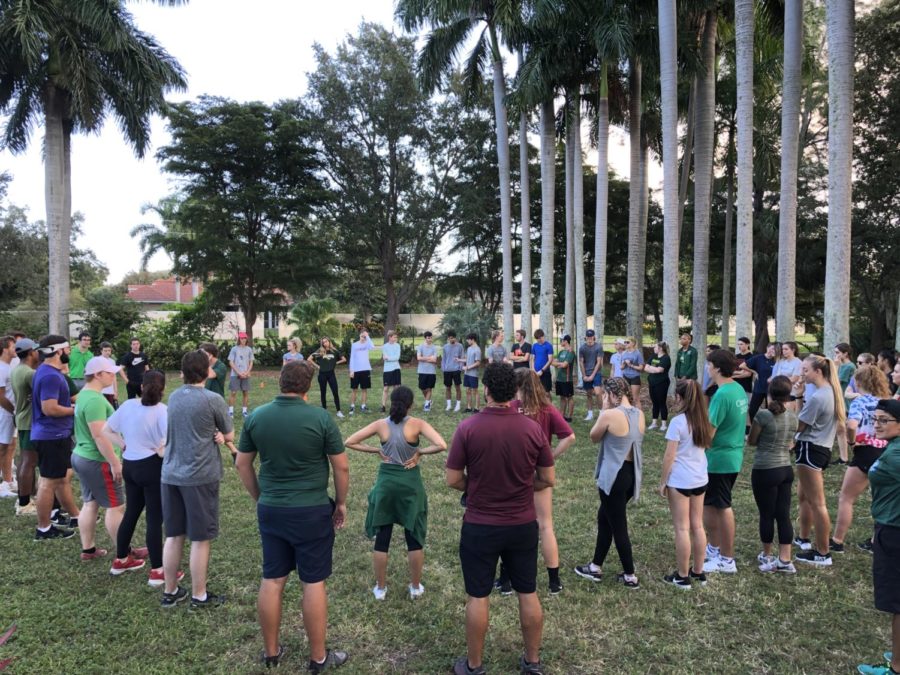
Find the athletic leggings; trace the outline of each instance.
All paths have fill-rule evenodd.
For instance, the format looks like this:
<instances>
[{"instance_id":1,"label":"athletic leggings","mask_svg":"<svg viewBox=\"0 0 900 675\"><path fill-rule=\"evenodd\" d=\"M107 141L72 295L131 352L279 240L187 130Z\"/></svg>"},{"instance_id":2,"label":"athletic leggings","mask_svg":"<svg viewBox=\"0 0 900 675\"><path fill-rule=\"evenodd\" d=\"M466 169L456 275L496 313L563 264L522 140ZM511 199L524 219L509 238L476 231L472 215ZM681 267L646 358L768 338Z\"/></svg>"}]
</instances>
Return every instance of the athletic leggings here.
<instances>
[{"instance_id":1,"label":"athletic leggings","mask_svg":"<svg viewBox=\"0 0 900 675\"><path fill-rule=\"evenodd\" d=\"M162 458L156 455L140 460L123 460L123 474L126 496L126 509L117 534L117 558L124 558L129 554L133 534L138 520L142 512L146 510L146 542L152 569L162 567L162 530L163 524L160 482Z\"/></svg>"},{"instance_id":2,"label":"athletic leggings","mask_svg":"<svg viewBox=\"0 0 900 675\"><path fill-rule=\"evenodd\" d=\"M593 561L595 565L602 566L612 543L614 541L625 574L634 575L634 565L631 544L628 531L626 508L627 502L634 496L635 478L633 462L625 461L616 478L608 495L599 489L600 504L597 515L597 537Z\"/></svg>"},{"instance_id":3,"label":"athletic leggings","mask_svg":"<svg viewBox=\"0 0 900 675\"><path fill-rule=\"evenodd\" d=\"M767 397L767 393L761 393L753 392L750 399L748 412L751 423L760 408Z\"/></svg>"},{"instance_id":4,"label":"athletic leggings","mask_svg":"<svg viewBox=\"0 0 900 675\"><path fill-rule=\"evenodd\" d=\"M794 539L790 512L791 508L792 484L794 477L792 466L785 466L767 469L753 469L751 473L751 483L753 492L759 511L759 530L761 543L773 544L776 521L777 523L779 545L789 544Z\"/></svg>"},{"instance_id":5,"label":"athletic leggings","mask_svg":"<svg viewBox=\"0 0 900 675\"><path fill-rule=\"evenodd\" d=\"M652 420L659 418L665 422L668 416L667 403L667 398L670 382L668 378L662 382L651 384L649 386L649 392L652 404Z\"/></svg>"},{"instance_id":6,"label":"athletic leggings","mask_svg":"<svg viewBox=\"0 0 900 675\"><path fill-rule=\"evenodd\" d=\"M326 392L326 384L330 387L335 404L336 409L339 413L341 409L336 375L334 371L324 372L320 371L318 375L318 381L320 388L321 400L321 404L323 408L327 409Z\"/></svg>"},{"instance_id":7,"label":"athletic leggings","mask_svg":"<svg viewBox=\"0 0 900 675\"><path fill-rule=\"evenodd\" d=\"M374 546L374 551L386 553L388 552L391 540L393 528L393 524L388 524L379 528L376 534ZM408 529L404 529L407 548L408 552L422 550L423 546L412 535Z\"/></svg>"}]
</instances>

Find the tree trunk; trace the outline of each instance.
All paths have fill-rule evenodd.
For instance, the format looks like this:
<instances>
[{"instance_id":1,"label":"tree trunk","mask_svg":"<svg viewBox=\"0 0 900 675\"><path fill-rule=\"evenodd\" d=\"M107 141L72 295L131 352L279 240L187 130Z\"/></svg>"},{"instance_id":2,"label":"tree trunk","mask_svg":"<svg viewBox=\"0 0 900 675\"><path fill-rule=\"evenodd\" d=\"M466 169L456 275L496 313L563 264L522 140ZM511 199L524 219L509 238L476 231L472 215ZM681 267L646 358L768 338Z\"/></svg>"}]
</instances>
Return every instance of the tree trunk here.
<instances>
[{"instance_id":1,"label":"tree trunk","mask_svg":"<svg viewBox=\"0 0 900 675\"><path fill-rule=\"evenodd\" d=\"M754 0L735 0L736 62L737 94L736 111L737 133L737 226L735 286L736 290L735 313L737 336L750 336L752 328L753 284L753 255L754 251L752 194L753 188L753 98L754 21ZM729 189L733 188L730 180Z\"/></svg>"},{"instance_id":2,"label":"tree trunk","mask_svg":"<svg viewBox=\"0 0 900 675\"><path fill-rule=\"evenodd\" d=\"M828 225L824 314L824 344L819 347L827 353L836 344L849 341L850 265L851 245L853 129L854 63L854 3L850 0L826 0L826 13L829 69L828 144Z\"/></svg>"},{"instance_id":3,"label":"tree trunk","mask_svg":"<svg viewBox=\"0 0 900 675\"><path fill-rule=\"evenodd\" d=\"M629 76L629 123L630 157L628 239L626 293L626 333L640 343L642 339L643 313L642 301L645 278L641 263L644 257L646 238L641 237L642 172L641 167L641 115L642 111L641 90L642 67L640 59L633 56L630 61Z\"/></svg>"},{"instance_id":4,"label":"tree trunk","mask_svg":"<svg viewBox=\"0 0 900 675\"><path fill-rule=\"evenodd\" d=\"M900 352L900 294L898 294L898 301L896 317L894 342L895 348L894 346L895 351Z\"/></svg>"},{"instance_id":5,"label":"tree trunk","mask_svg":"<svg viewBox=\"0 0 900 675\"><path fill-rule=\"evenodd\" d=\"M694 140L696 121L697 78L693 77L691 85L687 114L685 143L682 162L680 184L678 192L678 235L680 240L683 227L684 210L690 181L692 156L694 151Z\"/></svg>"},{"instance_id":6,"label":"tree trunk","mask_svg":"<svg viewBox=\"0 0 900 675\"><path fill-rule=\"evenodd\" d=\"M768 329L769 314L768 309L771 290L771 285L766 283L760 283L757 287L757 292L754 297L754 320L756 331L754 340L755 350L759 353L764 353L770 340Z\"/></svg>"},{"instance_id":7,"label":"tree trunk","mask_svg":"<svg viewBox=\"0 0 900 675\"><path fill-rule=\"evenodd\" d=\"M567 103L566 110L566 138L565 157L566 165L565 180L566 200L565 209L566 241L565 292L564 331L571 335L575 335L575 315L574 240L574 148L572 137L571 111Z\"/></svg>"},{"instance_id":8,"label":"tree trunk","mask_svg":"<svg viewBox=\"0 0 900 675\"><path fill-rule=\"evenodd\" d=\"M252 345L254 338L254 327L258 317L258 311L255 305L250 305L242 307L242 313L244 317L246 329L249 338L248 342Z\"/></svg>"},{"instance_id":9,"label":"tree trunk","mask_svg":"<svg viewBox=\"0 0 900 675\"><path fill-rule=\"evenodd\" d=\"M385 332L392 330L396 330L399 323L400 303L398 295L393 284L386 284L385 289L386 311L384 326Z\"/></svg>"},{"instance_id":10,"label":"tree trunk","mask_svg":"<svg viewBox=\"0 0 900 675\"><path fill-rule=\"evenodd\" d=\"M584 198L583 161L581 139L580 92L576 90L573 99L574 103L572 113L572 132L571 137L573 152L573 262L575 292L574 320L576 341L582 337L586 330L587 311L584 260Z\"/></svg>"},{"instance_id":11,"label":"tree trunk","mask_svg":"<svg viewBox=\"0 0 900 675\"><path fill-rule=\"evenodd\" d=\"M640 241L638 266L644 283L640 285L638 303L640 310L640 326L639 335L635 336L638 346L642 345L644 323L647 313L645 297L647 281L646 266L646 247L648 226L650 193L649 184L649 146L648 139L642 130L641 137L641 151L640 166L641 188L639 223L639 235Z\"/></svg>"},{"instance_id":12,"label":"tree trunk","mask_svg":"<svg viewBox=\"0 0 900 675\"><path fill-rule=\"evenodd\" d=\"M713 156L714 152L714 133L717 11L713 9L706 12L701 49L701 55L704 71L698 79L696 132L695 143L694 233L693 308L692 321L694 344L699 354L704 355L708 325L709 241Z\"/></svg>"},{"instance_id":13,"label":"tree trunk","mask_svg":"<svg viewBox=\"0 0 900 675\"><path fill-rule=\"evenodd\" d=\"M44 160L45 168L45 197L49 263L48 296L48 315L49 333L69 336L70 283L69 270L70 263L71 212L66 212L66 206L71 204L71 187L66 154L68 146L66 142L64 128L65 102L64 93L52 85L47 85L44 104L45 122Z\"/></svg>"},{"instance_id":14,"label":"tree trunk","mask_svg":"<svg viewBox=\"0 0 900 675\"><path fill-rule=\"evenodd\" d=\"M802 78L803 0L786 0L784 26L784 54L781 135L781 178L779 208L779 232L777 293L776 302L776 333L778 341L794 340L796 317L796 238L797 190L799 155L799 121Z\"/></svg>"},{"instance_id":15,"label":"tree trunk","mask_svg":"<svg viewBox=\"0 0 900 675\"><path fill-rule=\"evenodd\" d=\"M734 166L731 160L732 137L734 130L733 124L729 131L729 158L726 173L727 188L724 242L724 257L722 292L722 322L720 346L725 349L729 348L730 338L730 311L732 255L733 220L734 198ZM747 335L738 329L736 337ZM738 260L747 253L742 252L737 256Z\"/></svg>"},{"instance_id":16,"label":"tree trunk","mask_svg":"<svg viewBox=\"0 0 900 675\"><path fill-rule=\"evenodd\" d=\"M541 184L542 199L541 208L542 213L541 244L540 324L547 333L552 332L554 325L554 229L555 207L555 163L556 147L554 103L552 97L542 103L541 110Z\"/></svg>"},{"instance_id":17,"label":"tree trunk","mask_svg":"<svg viewBox=\"0 0 900 675\"><path fill-rule=\"evenodd\" d=\"M531 248L530 215L530 188L528 152L529 148L528 137L528 114L524 111L520 113L519 130L520 160L520 209L521 231L521 279L520 302L521 326L529 336L532 331L532 271ZM552 326L541 326L552 343L553 331ZM519 50L518 57L520 68L524 59L523 52ZM507 339L511 340L513 336L508 334Z\"/></svg>"},{"instance_id":18,"label":"tree trunk","mask_svg":"<svg viewBox=\"0 0 900 675\"><path fill-rule=\"evenodd\" d=\"M605 63L601 66L601 71L597 117L597 162L595 228L594 274L593 297L593 327L597 335L598 342L602 345L605 329L605 308L607 257L608 207L609 170L608 163L609 110L608 93L607 67Z\"/></svg>"}]
</instances>

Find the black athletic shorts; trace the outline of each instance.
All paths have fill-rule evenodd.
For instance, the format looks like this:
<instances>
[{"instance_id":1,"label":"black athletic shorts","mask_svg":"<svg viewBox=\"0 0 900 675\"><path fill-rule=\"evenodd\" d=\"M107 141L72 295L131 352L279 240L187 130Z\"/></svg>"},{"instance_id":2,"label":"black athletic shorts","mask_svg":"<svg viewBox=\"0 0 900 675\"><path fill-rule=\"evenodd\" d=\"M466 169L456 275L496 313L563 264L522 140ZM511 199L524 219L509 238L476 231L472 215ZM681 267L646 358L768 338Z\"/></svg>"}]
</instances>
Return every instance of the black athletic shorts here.
<instances>
[{"instance_id":1,"label":"black athletic shorts","mask_svg":"<svg viewBox=\"0 0 900 675\"><path fill-rule=\"evenodd\" d=\"M32 440L33 449L38 452L38 466L41 476L48 479L57 479L64 478L71 467L71 457L73 445L71 437L66 437L61 439L47 440Z\"/></svg>"},{"instance_id":2,"label":"black athletic shorts","mask_svg":"<svg viewBox=\"0 0 900 675\"><path fill-rule=\"evenodd\" d=\"M712 507L722 509L730 508L732 504L732 490L738 473L709 473L704 502L704 506Z\"/></svg>"},{"instance_id":3,"label":"black athletic shorts","mask_svg":"<svg viewBox=\"0 0 900 675\"><path fill-rule=\"evenodd\" d=\"M626 377L624 378L627 382L629 385L640 386L641 384L641 379L639 375L638 376L632 377Z\"/></svg>"},{"instance_id":4,"label":"black athletic shorts","mask_svg":"<svg viewBox=\"0 0 900 675\"><path fill-rule=\"evenodd\" d=\"M371 388L371 373L370 369L365 371L359 371L354 373L353 377L350 378L350 385L352 390L360 389L366 390Z\"/></svg>"},{"instance_id":5,"label":"black athletic shorts","mask_svg":"<svg viewBox=\"0 0 900 675\"><path fill-rule=\"evenodd\" d=\"M574 396L574 386L573 382L563 382L557 381L555 387L557 396L566 398Z\"/></svg>"},{"instance_id":6,"label":"black athletic shorts","mask_svg":"<svg viewBox=\"0 0 900 675\"><path fill-rule=\"evenodd\" d=\"M685 497L689 497L703 495L707 490L709 484L699 487L690 489L680 488L672 488L674 489Z\"/></svg>"},{"instance_id":7,"label":"black athletic shorts","mask_svg":"<svg viewBox=\"0 0 900 675\"><path fill-rule=\"evenodd\" d=\"M831 449L824 446L815 445L808 441L797 441L794 447L795 463L799 466L803 466L818 471L823 471L828 467L831 457Z\"/></svg>"},{"instance_id":8,"label":"black athletic shorts","mask_svg":"<svg viewBox=\"0 0 900 675\"><path fill-rule=\"evenodd\" d=\"M462 381L462 376L461 371L449 371L443 373L443 381L445 387L449 387L452 385L460 386Z\"/></svg>"},{"instance_id":9,"label":"black athletic shorts","mask_svg":"<svg viewBox=\"0 0 900 675\"><path fill-rule=\"evenodd\" d=\"M513 588L518 593L534 593L536 589L538 537L538 523L534 521L523 525L499 526L463 523L460 539L459 552L466 591L472 597L487 597L493 589L498 559L502 561L505 570L508 574Z\"/></svg>"},{"instance_id":10,"label":"black athletic shorts","mask_svg":"<svg viewBox=\"0 0 900 675\"><path fill-rule=\"evenodd\" d=\"M206 541L215 539L218 535L219 489L219 482L193 486L179 486L161 483L161 492L164 527L167 537L187 536L190 541Z\"/></svg>"},{"instance_id":11,"label":"black athletic shorts","mask_svg":"<svg viewBox=\"0 0 900 675\"><path fill-rule=\"evenodd\" d=\"M419 373L418 376L418 388L423 391L428 390L434 389L436 382L436 374L423 374Z\"/></svg>"},{"instance_id":12,"label":"black athletic shorts","mask_svg":"<svg viewBox=\"0 0 900 675\"><path fill-rule=\"evenodd\" d=\"M881 455L885 449L877 448L867 445L855 445L853 452L853 456L848 466L856 467L866 475L870 468Z\"/></svg>"},{"instance_id":13,"label":"black athletic shorts","mask_svg":"<svg viewBox=\"0 0 900 675\"><path fill-rule=\"evenodd\" d=\"M874 602L876 609L893 614L900 614L900 528L876 523L874 528L873 545L874 560L873 565Z\"/></svg>"},{"instance_id":14,"label":"black athletic shorts","mask_svg":"<svg viewBox=\"0 0 900 675\"><path fill-rule=\"evenodd\" d=\"M335 535L332 517L334 510L334 503L303 507L274 507L257 503L257 514L263 553L263 579L278 579L289 575L292 570L296 569L300 580L305 583L318 583L328 578L332 572L332 554Z\"/></svg>"},{"instance_id":15,"label":"black athletic shorts","mask_svg":"<svg viewBox=\"0 0 900 675\"><path fill-rule=\"evenodd\" d=\"M550 370L548 369L539 374L540 381L544 388L547 393L550 393L552 390L552 376Z\"/></svg>"},{"instance_id":16,"label":"black athletic shorts","mask_svg":"<svg viewBox=\"0 0 900 675\"><path fill-rule=\"evenodd\" d=\"M397 386L401 384L401 369L396 369L396 370L384 372L383 375L383 387L393 386Z\"/></svg>"},{"instance_id":17,"label":"black athletic shorts","mask_svg":"<svg viewBox=\"0 0 900 675\"><path fill-rule=\"evenodd\" d=\"M478 388L478 376L465 375L463 379L465 388L474 389Z\"/></svg>"}]
</instances>

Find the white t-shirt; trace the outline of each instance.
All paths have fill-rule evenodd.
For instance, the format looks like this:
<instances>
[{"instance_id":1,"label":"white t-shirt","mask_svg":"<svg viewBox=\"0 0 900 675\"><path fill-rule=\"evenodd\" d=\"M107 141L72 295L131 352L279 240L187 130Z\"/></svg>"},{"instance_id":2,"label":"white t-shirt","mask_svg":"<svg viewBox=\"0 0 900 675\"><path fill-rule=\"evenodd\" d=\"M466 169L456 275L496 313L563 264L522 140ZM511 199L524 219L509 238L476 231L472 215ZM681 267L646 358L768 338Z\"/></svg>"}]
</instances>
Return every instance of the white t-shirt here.
<instances>
[{"instance_id":1,"label":"white t-shirt","mask_svg":"<svg viewBox=\"0 0 900 675\"><path fill-rule=\"evenodd\" d=\"M5 395L12 405L15 406L15 399L13 390L11 384L11 380L12 366L0 360L0 387L5 388ZM0 407L0 411L10 416L13 414Z\"/></svg>"},{"instance_id":2,"label":"white t-shirt","mask_svg":"<svg viewBox=\"0 0 900 675\"><path fill-rule=\"evenodd\" d=\"M384 360L384 366L383 371L384 373L395 371L401 368L399 361L401 354L401 345L398 343L393 343L387 342L382 347L382 353Z\"/></svg>"},{"instance_id":3,"label":"white t-shirt","mask_svg":"<svg viewBox=\"0 0 900 675\"><path fill-rule=\"evenodd\" d=\"M110 429L123 437L125 441L125 448L123 452L123 459L131 461L141 460L156 455L156 449L165 444L167 436L167 407L162 402L154 406L142 406L140 399L130 399L121 405L107 421Z\"/></svg>"},{"instance_id":4,"label":"white t-shirt","mask_svg":"<svg viewBox=\"0 0 900 675\"><path fill-rule=\"evenodd\" d=\"M673 488L692 489L702 487L708 483L706 450L695 445L688 424L686 415L680 413L670 421L665 437L667 441L678 441L678 446L676 455L668 481L666 485Z\"/></svg>"},{"instance_id":5,"label":"white t-shirt","mask_svg":"<svg viewBox=\"0 0 900 675\"><path fill-rule=\"evenodd\" d=\"M374 347L371 339L367 339L365 342L359 341L352 343L351 348L351 352L349 364L349 371L355 372L371 371L371 366L369 353Z\"/></svg>"}]
</instances>

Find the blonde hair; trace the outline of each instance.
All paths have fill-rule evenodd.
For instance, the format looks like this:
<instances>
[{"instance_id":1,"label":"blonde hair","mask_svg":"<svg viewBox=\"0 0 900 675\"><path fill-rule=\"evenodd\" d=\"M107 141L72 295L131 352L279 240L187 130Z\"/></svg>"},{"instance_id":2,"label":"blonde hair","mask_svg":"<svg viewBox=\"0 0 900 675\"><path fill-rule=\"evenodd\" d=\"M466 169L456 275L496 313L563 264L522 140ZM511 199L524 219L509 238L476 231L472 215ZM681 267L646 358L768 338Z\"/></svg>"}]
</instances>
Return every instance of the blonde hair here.
<instances>
[{"instance_id":1,"label":"blonde hair","mask_svg":"<svg viewBox=\"0 0 900 675\"><path fill-rule=\"evenodd\" d=\"M857 370L854 376L857 390L868 393L880 399L890 398L890 391L887 377L884 372L875 366L871 365L864 365Z\"/></svg>"},{"instance_id":2,"label":"blonde hair","mask_svg":"<svg viewBox=\"0 0 900 675\"><path fill-rule=\"evenodd\" d=\"M296 347L298 353L302 347L302 340L296 337L294 337L288 340L288 345L292 344Z\"/></svg>"},{"instance_id":3,"label":"blonde hair","mask_svg":"<svg viewBox=\"0 0 900 675\"><path fill-rule=\"evenodd\" d=\"M819 371L828 382L832 389L833 394L835 415L839 424L843 424L846 419L846 410L843 395L838 377L837 368L834 362L829 358L817 355L809 355L805 359L813 369Z\"/></svg>"},{"instance_id":4,"label":"blonde hair","mask_svg":"<svg viewBox=\"0 0 900 675\"><path fill-rule=\"evenodd\" d=\"M552 406L552 401L543 386L537 374L530 369L525 368L515 369L515 378L518 391L521 392L521 401L523 410L526 415L530 417L535 417L543 410Z\"/></svg>"}]
</instances>

